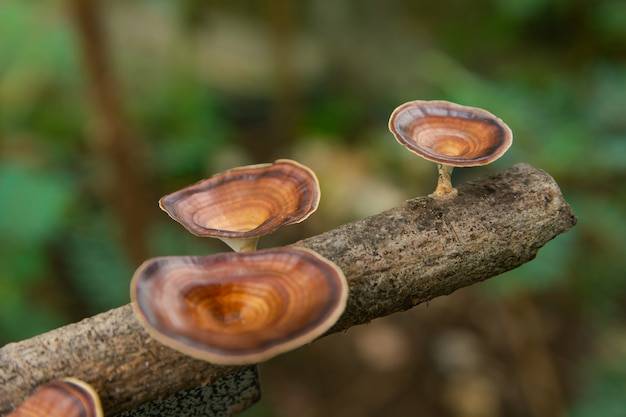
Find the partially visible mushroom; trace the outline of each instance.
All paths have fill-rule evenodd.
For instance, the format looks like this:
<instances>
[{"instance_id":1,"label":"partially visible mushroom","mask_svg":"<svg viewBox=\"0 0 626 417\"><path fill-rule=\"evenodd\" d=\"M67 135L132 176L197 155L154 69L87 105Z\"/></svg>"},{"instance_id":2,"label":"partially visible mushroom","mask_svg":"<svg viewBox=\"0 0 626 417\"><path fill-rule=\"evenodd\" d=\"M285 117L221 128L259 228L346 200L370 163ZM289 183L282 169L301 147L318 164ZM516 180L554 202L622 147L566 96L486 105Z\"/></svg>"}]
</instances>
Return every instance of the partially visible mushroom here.
<instances>
[{"instance_id":1,"label":"partially visible mushroom","mask_svg":"<svg viewBox=\"0 0 626 417\"><path fill-rule=\"evenodd\" d=\"M80 380L72 378L68 378L63 380L53 381L41 387L6 417L102 417L103 413L99 397L92 387L86 383Z\"/></svg>"},{"instance_id":2,"label":"partially visible mushroom","mask_svg":"<svg viewBox=\"0 0 626 417\"><path fill-rule=\"evenodd\" d=\"M405 103L396 108L391 115L389 122L389 128L397 140L411 151L428 160L438 164L439 177L437 189L431 196L436 198L456 196L456 192L451 183L451 174L454 167L480 166L493 162L505 153L512 143L512 131L502 120L485 110L444 101L423 101L417 100Z\"/></svg>"},{"instance_id":3,"label":"partially visible mushroom","mask_svg":"<svg viewBox=\"0 0 626 417\"><path fill-rule=\"evenodd\" d=\"M260 237L271 233L283 226L303 221L317 209L320 197L319 183L313 171L303 165L291 160L282 159L270 164L263 164L240 167L217 174L207 179L163 197L159 200L159 205L171 217L196 236L220 238L234 250L239 252L255 250Z\"/></svg>"},{"instance_id":4,"label":"partially visible mushroom","mask_svg":"<svg viewBox=\"0 0 626 417\"><path fill-rule=\"evenodd\" d=\"M335 323L344 310L348 292L346 277L335 264L310 250L284 247L242 253L230 252L203 257L162 257L148 260L135 272L131 284L131 296L134 312L153 338L170 347L191 356L218 364L232 365L257 363L310 342L324 333Z\"/></svg>"}]
</instances>

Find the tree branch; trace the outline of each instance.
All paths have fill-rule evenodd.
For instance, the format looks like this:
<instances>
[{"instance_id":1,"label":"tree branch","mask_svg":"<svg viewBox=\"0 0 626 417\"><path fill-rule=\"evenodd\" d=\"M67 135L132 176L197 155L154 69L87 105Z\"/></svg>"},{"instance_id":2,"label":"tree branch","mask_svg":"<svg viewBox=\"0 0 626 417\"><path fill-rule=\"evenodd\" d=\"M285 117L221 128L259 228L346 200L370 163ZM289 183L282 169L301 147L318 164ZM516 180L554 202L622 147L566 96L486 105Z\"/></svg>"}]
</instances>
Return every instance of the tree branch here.
<instances>
[{"instance_id":1,"label":"tree branch","mask_svg":"<svg viewBox=\"0 0 626 417\"><path fill-rule=\"evenodd\" d=\"M407 201L404 205L301 241L294 245L315 250L341 267L349 280L350 294L346 311L331 332L339 331L413 306L507 271L533 259L539 248L559 234L569 230L577 221L553 179L544 172L522 163L507 170L461 185L456 199L442 201L421 197ZM195 386L210 384L217 379L243 368L218 366L189 358L161 345L150 338L132 314L130 304L18 343L9 344L0 349L0 414L6 413L16 406L38 386L52 379L71 375L91 383L101 396L106 415L112 415Z\"/></svg>"}]
</instances>

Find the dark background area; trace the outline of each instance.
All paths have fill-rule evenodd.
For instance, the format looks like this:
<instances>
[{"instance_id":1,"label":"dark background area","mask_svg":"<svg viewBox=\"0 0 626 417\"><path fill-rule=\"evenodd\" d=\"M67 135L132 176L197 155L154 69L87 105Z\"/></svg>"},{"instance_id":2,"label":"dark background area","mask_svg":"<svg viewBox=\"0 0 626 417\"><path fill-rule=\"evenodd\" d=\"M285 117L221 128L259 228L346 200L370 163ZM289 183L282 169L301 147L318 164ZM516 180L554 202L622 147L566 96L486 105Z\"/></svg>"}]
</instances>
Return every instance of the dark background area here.
<instances>
[{"instance_id":1,"label":"dark background area","mask_svg":"<svg viewBox=\"0 0 626 417\"><path fill-rule=\"evenodd\" d=\"M193 237L158 209L160 196L235 166L292 158L312 168L321 180L322 196L319 211L301 225L291 226L261 241L260 247L283 245L402 203L406 199L432 192L436 181L436 167L404 150L387 131L387 120L394 107L413 99L441 99L484 108L502 118L514 131L514 144L505 156L489 167L456 169L452 181L457 184L522 161L545 170L557 179L579 219L578 226L548 244L531 263L498 277L418 307L318 341L260 365L264 397L245 416L606 416L626 415L626 191L626 3L618 0L506 0L414 2L408 0L374 1L270 0L258 2L146 1L5 1L0 4L0 345L28 337L129 302L128 285L134 270L147 256L205 254L228 250L221 242Z\"/></svg>"}]
</instances>

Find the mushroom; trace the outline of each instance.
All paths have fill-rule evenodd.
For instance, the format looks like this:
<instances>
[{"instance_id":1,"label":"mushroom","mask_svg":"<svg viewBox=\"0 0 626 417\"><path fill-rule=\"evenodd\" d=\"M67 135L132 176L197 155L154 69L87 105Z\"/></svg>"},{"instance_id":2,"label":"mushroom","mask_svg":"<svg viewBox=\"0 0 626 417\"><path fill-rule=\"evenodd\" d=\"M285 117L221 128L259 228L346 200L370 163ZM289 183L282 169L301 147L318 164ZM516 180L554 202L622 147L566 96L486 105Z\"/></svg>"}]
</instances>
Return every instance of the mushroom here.
<instances>
[{"instance_id":1,"label":"mushroom","mask_svg":"<svg viewBox=\"0 0 626 417\"><path fill-rule=\"evenodd\" d=\"M284 247L247 252L226 252L203 257L161 257L148 260L137 269L131 282L131 296L134 312L152 337L163 344L190 356L218 364L235 365L258 363L312 341L328 330L337 320L344 310L348 292L347 280L341 270L333 263L311 250L291 247Z\"/></svg>"},{"instance_id":2,"label":"mushroom","mask_svg":"<svg viewBox=\"0 0 626 417\"><path fill-rule=\"evenodd\" d=\"M98 395L92 387L83 381L73 378L53 381L41 387L6 417L102 417L103 413L100 400Z\"/></svg>"},{"instance_id":3,"label":"mushroom","mask_svg":"<svg viewBox=\"0 0 626 417\"><path fill-rule=\"evenodd\" d=\"M431 196L436 198L454 197L456 192L451 183L451 174L454 167L480 166L493 162L505 153L512 143L512 131L502 120L485 110L444 101L425 101L417 100L405 103L396 108L391 115L389 122L389 128L399 143L421 157L438 164L439 175L437 188Z\"/></svg>"},{"instance_id":4,"label":"mushroom","mask_svg":"<svg viewBox=\"0 0 626 417\"><path fill-rule=\"evenodd\" d=\"M313 171L303 165L291 160L281 159L273 163L244 166L220 173L200 182L160 198L159 206L171 217L196 236L219 238L234 250L239 252L255 250L260 237L269 234L286 225L300 222L307 218L317 209L320 197L319 182Z\"/></svg>"}]
</instances>

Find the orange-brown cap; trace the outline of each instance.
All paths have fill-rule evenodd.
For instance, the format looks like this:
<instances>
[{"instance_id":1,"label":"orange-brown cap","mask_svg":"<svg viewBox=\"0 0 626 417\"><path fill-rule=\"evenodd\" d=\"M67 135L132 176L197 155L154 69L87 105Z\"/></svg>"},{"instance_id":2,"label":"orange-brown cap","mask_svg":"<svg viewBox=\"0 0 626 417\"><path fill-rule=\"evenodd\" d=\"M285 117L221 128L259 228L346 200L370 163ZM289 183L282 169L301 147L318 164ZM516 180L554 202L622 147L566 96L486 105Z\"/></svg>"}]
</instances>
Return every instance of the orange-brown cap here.
<instances>
[{"instance_id":1,"label":"orange-brown cap","mask_svg":"<svg viewBox=\"0 0 626 417\"><path fill-rule=\"evenodd\" d=\"M439 164L455 167L487 165L502 156L512 144L512 131L502 120L485 110L444 101L425 101L417 100L405 103L396 108L391 115L389 122L389 129L400 143L410 150L426 159Z\"/></svg>"},{"instance_id":2,"label":"orange-brown cap","mask_svg":"<svg viewBox=\"0 0 626 417\"><path fill-rule=\"evenodd\" d=\"M73 378L68 378L61 380L53 381L41 387L12 412L6 417L102 417L103 413L99 397L92 387L83 381Z\"/></svg>"},{"instance_id":3,"label":"orange-brown cap","mask_svg":"<svg viewBox=\"0 0 626 417\"><path fill-rule=\"evenodd\" d=\"M160 207L171 217L196 236L220 238L237 251L254 249L259 238L275 231L285 225L301 222L312 214L318 207L320 196L319 182L313 171L301 164L291 160L282 159L270 164L263 164L240 167L216 175L163 197L159 201Z\"/></svg>"},{"instance_id":4,"label":"orange-brown cap","mask_svg":"<svg viewBox=\"0 0 626 417\"><path fill-rule=\"evenodd\" d=\"M231 365L257 363L310 342L324 333L335 323L344 310L348 291L346 278L336 265L313 251L289 247L282 247L249 252L228 252L202 257L162 257L148 260L135 272L131 284L131 296L134 312L152 337L165 345L196 358L219 364Z\"/></svg>"}]
</instances>

